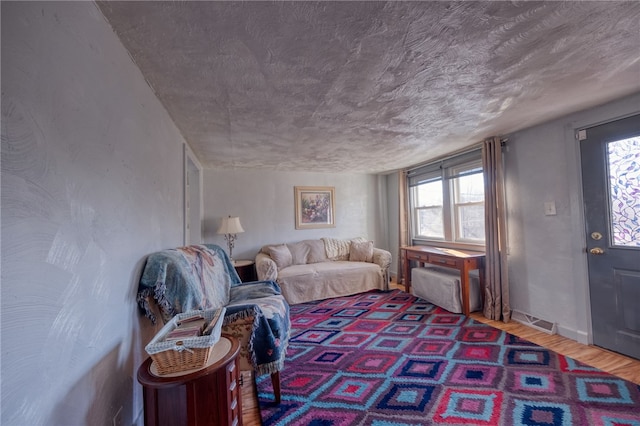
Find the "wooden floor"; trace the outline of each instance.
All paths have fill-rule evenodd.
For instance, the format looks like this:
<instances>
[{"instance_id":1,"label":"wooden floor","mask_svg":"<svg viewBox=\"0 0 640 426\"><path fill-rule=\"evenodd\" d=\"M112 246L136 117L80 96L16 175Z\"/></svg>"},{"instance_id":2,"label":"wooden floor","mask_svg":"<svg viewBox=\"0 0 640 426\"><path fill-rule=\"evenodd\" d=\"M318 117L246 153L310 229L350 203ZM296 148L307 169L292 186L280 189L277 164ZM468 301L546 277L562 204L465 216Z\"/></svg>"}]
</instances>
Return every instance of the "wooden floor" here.
<instances>
[{"instance_id":1,"label":"wooden floor","mask_svg":"<svg viewBox=\"0 0 640 426\"><path fill-rule=\"evenodd\" d=\"M500 322L489 320L483 317L480 312L470 314L472 318L478 321L523 338L539 345L587 364L619 377L640 385L640 361L594 346L584 345L570 339L557 335L550 335L513 321L507 324ZM252 385L252 372L242 372L244 379L244 384L242 392L243 424L247 426L261 425L256 394ZM404 289L404 287L396 287L392 283L392 287Z\"/></svg>"},{"instance_id":2,"label":"wooden floor","mask_svg":"<svg viewBox=\"0 0 640 426\"><path fill-rule=\"evenodd\" d=\"M252 371L242 371L243 378L242 395L242 410L243 426L257 426L261 425L261 421L257 398L254 388L253 383Z\"/></svg>"}]
</instances>

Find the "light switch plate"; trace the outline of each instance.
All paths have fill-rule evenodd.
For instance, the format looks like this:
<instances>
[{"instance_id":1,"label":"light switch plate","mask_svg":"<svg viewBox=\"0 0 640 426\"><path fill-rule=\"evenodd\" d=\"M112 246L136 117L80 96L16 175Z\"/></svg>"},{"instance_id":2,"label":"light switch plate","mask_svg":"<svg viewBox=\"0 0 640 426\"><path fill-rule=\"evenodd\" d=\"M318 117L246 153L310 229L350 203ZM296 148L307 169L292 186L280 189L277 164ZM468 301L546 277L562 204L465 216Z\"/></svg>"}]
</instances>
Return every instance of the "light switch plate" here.
<instances>
[{"instance_id":1,"label":"light switch plate","mask_svg":"<svg viewBox=\"0 0 640 426\"><path fill-rule=\"evenodd\" d=\"M551 201L552 202L546 202L544 203L544 207L545 215L548 216L556 215L556 209L555 202Z\"/></svg>"}]
</instances>

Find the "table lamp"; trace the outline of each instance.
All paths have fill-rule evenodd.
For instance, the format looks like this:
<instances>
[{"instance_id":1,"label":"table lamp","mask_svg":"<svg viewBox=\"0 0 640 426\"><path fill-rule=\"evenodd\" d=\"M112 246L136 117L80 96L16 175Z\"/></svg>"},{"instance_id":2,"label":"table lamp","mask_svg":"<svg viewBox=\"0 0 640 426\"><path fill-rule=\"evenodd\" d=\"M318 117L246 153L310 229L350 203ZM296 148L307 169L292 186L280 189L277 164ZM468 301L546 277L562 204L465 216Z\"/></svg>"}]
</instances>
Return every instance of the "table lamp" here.
<instances>
[{"instance_id":1,"label":"table lamp","mask_svg":"<svg viewBox=\"0 0 640 426\"><path fill-rule=\"evenodd\" d=\"M239 217L232 217L231 216L222 219L220 226L217 231L217 234L224 234L224 237L227 242L230 260L233 264L232 252L237 235L236 234L244 232L240 222Z\"/></svg>"}]
</instances>

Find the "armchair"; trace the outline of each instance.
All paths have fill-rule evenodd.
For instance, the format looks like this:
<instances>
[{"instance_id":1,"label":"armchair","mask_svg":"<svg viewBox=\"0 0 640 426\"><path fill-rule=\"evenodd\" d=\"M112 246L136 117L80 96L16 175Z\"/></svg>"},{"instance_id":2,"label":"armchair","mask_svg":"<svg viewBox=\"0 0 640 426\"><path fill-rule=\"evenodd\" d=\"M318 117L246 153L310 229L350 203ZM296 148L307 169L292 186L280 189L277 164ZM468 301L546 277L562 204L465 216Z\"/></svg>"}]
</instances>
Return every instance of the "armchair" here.
<instances>
[{"instance_id":1,"label":"armchair","mask_svg":"<svg viewBox=\"0 0 640 426\"><path fill-rule=\"evenodd\" d=\"M154 302L164 324L177 314L196 309L227 308L221 332L233 335L240 341L240 370L254 370L256 375L271 374L276 402L280 403L280 384L279 371L283 369L290 329L289 306L281 294L278 284L273 281L259 281L242 283L227 254L218 245L194 245L160 251L148 256L138 288L137 302L147 318L156 324L156 315L150 302Z\"/></svg>"}]
</instances>

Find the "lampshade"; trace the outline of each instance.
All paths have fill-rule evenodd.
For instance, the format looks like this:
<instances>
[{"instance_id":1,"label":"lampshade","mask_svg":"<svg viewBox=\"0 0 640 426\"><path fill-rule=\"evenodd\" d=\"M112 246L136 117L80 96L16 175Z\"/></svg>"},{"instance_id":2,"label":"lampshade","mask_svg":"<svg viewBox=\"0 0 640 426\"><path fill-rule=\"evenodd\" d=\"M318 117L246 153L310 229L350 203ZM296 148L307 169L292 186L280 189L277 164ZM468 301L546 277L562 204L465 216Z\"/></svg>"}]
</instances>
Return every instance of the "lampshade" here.
<instances>
[{"instance_id":1,"label":"lampshade","mask_svg":"<svg viewBox=\"0 0 640 426\"><path fill-rule=\"evenodd\" d=\"M220 226L217 231L217 234L235 234L244 232L240 222L239 217L229 217L223 218Z\"/></svg>"}]
</instances>

